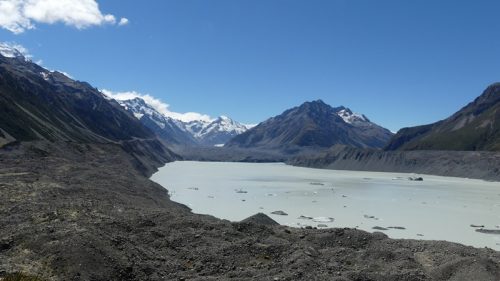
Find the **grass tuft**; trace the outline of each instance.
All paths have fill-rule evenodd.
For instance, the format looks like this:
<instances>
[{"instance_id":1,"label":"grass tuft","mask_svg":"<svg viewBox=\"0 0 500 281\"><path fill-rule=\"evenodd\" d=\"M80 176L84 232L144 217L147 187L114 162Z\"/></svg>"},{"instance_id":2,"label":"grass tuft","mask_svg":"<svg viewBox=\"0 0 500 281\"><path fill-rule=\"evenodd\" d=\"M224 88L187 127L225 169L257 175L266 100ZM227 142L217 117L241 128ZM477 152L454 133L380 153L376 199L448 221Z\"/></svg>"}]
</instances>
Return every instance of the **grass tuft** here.
<instances>
[{"instance_id":1,"label":"grass tuft","mask_svg":"<svg viewBox=\"0 0 500 281\"><path fill-rule=\"evenodd\" d=\"M11 273L13 274L8 274L8 275L2 278L0 276L0 281L45 281L39 277L27 275L23 273Z\"/></svg>"}]
</instances>

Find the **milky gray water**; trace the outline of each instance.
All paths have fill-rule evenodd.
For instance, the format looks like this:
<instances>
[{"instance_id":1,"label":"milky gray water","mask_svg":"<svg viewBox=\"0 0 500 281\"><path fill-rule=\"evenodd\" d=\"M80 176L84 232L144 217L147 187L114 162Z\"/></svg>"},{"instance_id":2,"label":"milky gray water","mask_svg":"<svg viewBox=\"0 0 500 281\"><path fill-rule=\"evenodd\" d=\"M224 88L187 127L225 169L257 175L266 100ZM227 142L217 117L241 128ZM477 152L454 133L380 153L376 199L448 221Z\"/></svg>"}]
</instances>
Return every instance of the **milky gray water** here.
<instances>
[{"instance_id":1,"label":"milky gray water","mask_svg":"<svg viewBox=\"0 0 500 281\"><path fill-rule=\"evenodd\" d=\"M409 181L408 177L418 176L413 174L326 170L294 167L279 163L268 164L182 161L167 164L151 178L169 190L172 200L189 206L195 213L212 215L216 217L233 221L239 221L259 212L265 213L281 224L297 227L307 226L324 227L354 227L371 232L376 231L372 227L383 227L389 230L383 230L389 237L418 239L447 240L477 247L489 247L500 251L500 235L478 233L472 225L483 225L487 229L500 229L500 183L469 179L421 175L425 181ZM282 211L288 215L274 215L274 211Z\"/></svg>"}]
</instances>

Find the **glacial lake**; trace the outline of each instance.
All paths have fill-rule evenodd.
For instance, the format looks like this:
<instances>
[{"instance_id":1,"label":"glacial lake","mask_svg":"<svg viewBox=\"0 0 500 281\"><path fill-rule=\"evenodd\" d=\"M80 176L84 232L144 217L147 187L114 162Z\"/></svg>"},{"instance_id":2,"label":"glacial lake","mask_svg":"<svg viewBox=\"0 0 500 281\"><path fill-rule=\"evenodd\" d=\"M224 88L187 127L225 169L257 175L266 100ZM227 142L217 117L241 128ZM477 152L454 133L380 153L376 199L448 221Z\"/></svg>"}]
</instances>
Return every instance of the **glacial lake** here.
<instances>
[{"instance_id":1,"label":"glacial lake","mask_svg":"<svg viewBox=\"0 0 500 281\"><path fill-rule=\"evenodd\" d=\"M328 170L294 167L279 163L238 163L178 161L166 165L150 178L168 189L172 200L189 206L194 213L207 214L232 221L240 221L259 212L265 213L281 224L296 227L345 227L356 228L372 232L377 231L373 227L388 228L382 232L393 238L443 240L455 242L476 247L488 247L500 251L500 235L479 233L471 225L482 226L486 229L500 230L500 183L460 178L394 173ZM423 181L409 181L408 177L423 177ZM271 214L276 211L284 211L287 215Z\"/></svg>"}]
</instances>

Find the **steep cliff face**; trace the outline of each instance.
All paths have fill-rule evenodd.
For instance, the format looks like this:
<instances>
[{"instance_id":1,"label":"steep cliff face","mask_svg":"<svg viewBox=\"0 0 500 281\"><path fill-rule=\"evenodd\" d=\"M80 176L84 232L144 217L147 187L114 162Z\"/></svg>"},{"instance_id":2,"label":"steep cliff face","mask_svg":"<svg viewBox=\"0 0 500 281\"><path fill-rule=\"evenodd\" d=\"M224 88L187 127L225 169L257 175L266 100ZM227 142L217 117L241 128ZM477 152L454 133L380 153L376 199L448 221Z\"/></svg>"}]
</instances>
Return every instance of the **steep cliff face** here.
<instances>
[{"instance_id":1,"label":"steep cliff face","mask_svg":"<svg viewBox=\"0 0 500 281\"><path fill-rule=\"evenodd\" d=\"M482 95L454 114L446 119L432 124L421 126L401 129L392 139L390 143L386 146L386 150L457 150L474 151L479 150L496 151L500 151L500 84L497 83L490 86L484 91Z\"/></svg>"}]
</instances>

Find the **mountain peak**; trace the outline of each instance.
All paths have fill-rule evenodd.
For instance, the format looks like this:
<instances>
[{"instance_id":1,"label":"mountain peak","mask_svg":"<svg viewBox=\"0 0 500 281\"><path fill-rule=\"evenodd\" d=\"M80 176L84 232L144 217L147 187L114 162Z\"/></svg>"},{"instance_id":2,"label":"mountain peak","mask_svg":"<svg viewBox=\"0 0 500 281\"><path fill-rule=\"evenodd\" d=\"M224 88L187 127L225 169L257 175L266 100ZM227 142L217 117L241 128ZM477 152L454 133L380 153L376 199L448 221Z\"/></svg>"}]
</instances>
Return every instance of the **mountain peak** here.
<instances>
[{"instance_id":1,"label":"mountain peak","mask_svg":"<svg viewBox=\"0 0 500 281\"><path fill-rule=\"evenodd\" d=\"M318 99L310 102L310 103L314 104L318 104L327 105L322 99Z\"/></svg>"},{"instance_id":2,"label":"mountain peak","mask_svg":"<svg viewBox=\"0 0 500 281\"><path fill-rule=\"evenodd\" d=\"M1 43L0 41L0 55L1 55L8 58L20 58L26 60L26 56L24 55L23 50L20 50L20 46L12 45L13 44Z\"/></svg>"},{"instance_id":3,"label":"mountain peak","mask_svg":"<svg viewBox=\"0 0 500 281\"><path fill-rule=\"evenodd\" d=\"M232 122L234 121L230 118L224 115L222 115L218 117L215 121L221 121Z\"/></svg>"},{"instance_id":4,"label":"mountain peak","mask_svg":"<svg viewBox=\"0 0 500 281\"><path fill-rule=\"evenodd\" d=\"M494 83L487 87L487 88L474 102L474 103L479 104L485 104L483 103L494 104L500 102L500 83Z\"/></svg>"},{"instance_id":5,"label":"mountain peak","mask_svg":"<svg viewBox=\"0 0 500 281\"><path fill-rule=\"evenodd\" d=\"M364 115L352 113L352 111L344 107L334 108L320 100L306 102L299 106L288 110L277 116L271 118L250 129L244 133L232 139L226 146L251 147L256 147L270 149L277 149L303 147L329 147L336 144L350 145L356 147L365 147L382 148L389 140L392 135L390 131L370 122Z\"/></svg>"},{"instance_id":6,"label":"mountain peak","mask_svg":"<svg viewBox=\"0 0 500 281\"><path fill-rule=\"evenodd\" d=\"M322 100L320 99L317 100L309 101L304 102L300 107L306 107L315 106L322 107L326 106L331 107Z\"/></svg>"}]
</instances>

